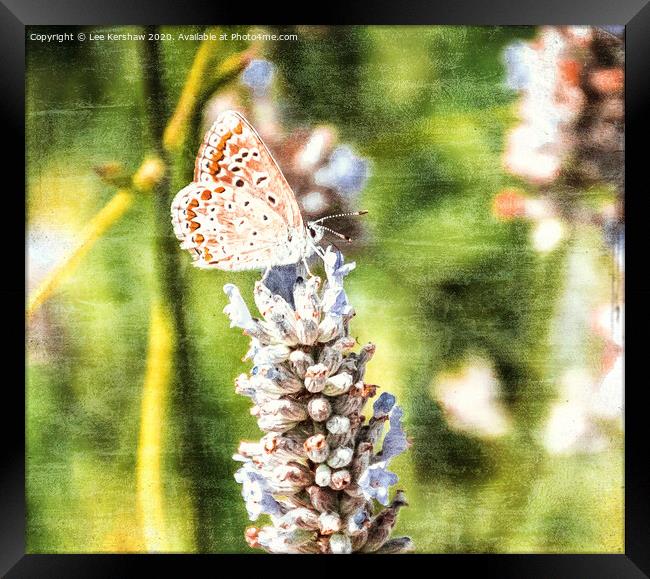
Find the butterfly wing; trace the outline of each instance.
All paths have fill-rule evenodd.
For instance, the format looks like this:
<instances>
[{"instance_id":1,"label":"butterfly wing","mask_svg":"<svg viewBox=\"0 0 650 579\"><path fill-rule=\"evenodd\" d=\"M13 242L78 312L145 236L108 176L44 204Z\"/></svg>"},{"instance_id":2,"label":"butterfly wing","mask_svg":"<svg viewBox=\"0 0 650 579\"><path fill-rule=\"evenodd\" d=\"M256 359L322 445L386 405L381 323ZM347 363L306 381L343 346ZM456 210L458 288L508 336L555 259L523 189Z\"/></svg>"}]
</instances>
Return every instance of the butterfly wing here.
<instances>
[{"instance_id":1,"label":"butterfly wing","mask_svg":"<svg viewBox=\"0 0 650 579\"><path fill-rule=\"evenodd\" d=\"M296 263L301 259L304 243L287 225L280 215L271 209L268 204L257 196L246 186L239 187L225 184L207 183L191 183L177 194L172 205L172 220L176 236L182 242L181 247L191 252L196 267L215 268L232 271L244 270Z\"/></svg>"},{"instance_id":2,"label":"butterfly wing","mask_svg":"<svg viewBox=\"0 0 650 579\"><path fill-rule=\"evenodd\" d=\"M255 130L238 112L226 111L221 114L206 134L196 159L194 175L194 181L198 183L213 182L232 184L239 178L249 185L252 193L269 203L275 211L281 215L290 226L299 229L303 229L303 222L299 207L292 191L284 176L261 138Z\"/></svg>"},{"instance_id":3,"label":"butterfly wing","mask_svg":"<svg viewBox=\"0 0 650 579\"><path fill-rule=\"evenodd\" d=\"M231 270L243 270L295 263L302 258L305 246L305 228L294 194L260 137L240 114L229 111L221 114L206 135L196 160L194 182L179 192L172 203L172 220L176 236L182 242L181 247L190 251L197 267Z\"/></svg>"}]
</instances>

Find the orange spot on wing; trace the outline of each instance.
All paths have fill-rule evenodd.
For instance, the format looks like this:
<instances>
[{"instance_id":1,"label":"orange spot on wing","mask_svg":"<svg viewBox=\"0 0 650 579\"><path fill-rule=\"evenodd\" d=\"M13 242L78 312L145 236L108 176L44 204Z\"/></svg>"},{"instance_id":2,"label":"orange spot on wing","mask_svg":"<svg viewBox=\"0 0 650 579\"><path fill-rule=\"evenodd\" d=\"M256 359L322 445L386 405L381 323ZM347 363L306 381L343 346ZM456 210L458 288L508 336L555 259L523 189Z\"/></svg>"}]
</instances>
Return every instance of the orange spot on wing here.
<instances>
[{"instance_id":1,"label":"orange spot on wing","mask_svg":"<svg viewBox=\"0 0 650 579\"><path fill-rule=\"evenodd\" d=\"M197 243L203 243L205 239L203 235L201 234L196 234L195 238L194 236L194 241Z\"/></svg>"},{"instance_id":2,"label":"orange spot on wing","mask_svg":"<svg viewBox=\"0 0 650 579\"><path fill-rule=\"evenodd\" d=\"M232 136L232 132L229 131L223 136L217 146L217 151L221 152L222 153L227 143ZM223 153L222 156L223 158Z\"/></svg>"},{"instance_id":3,"label":"orange spot on wing","mask_svg":"<svg viewBox=\"0 0 650 579\"><path fill-rule=\"evenodd\" d=\"M199 203L197 199L193 198L193 199L189 201L188 206L191 207L198 207Z\"/></svg>"},{"instance_id":4,"label":"orange spot on wing","mask_svg":"<svg viewBox=\"0 0 650 579\"><path fill-rule=\"evenodd\" d=\"M196 217L196 213L190 209L188 209L186 213L187 219L190 220Z\"/></svg>"},{"instance_id":5,"label":"orange spot on wing","mask_svg":"<svg viewBox=\"0 0 650 579\"><path fill-rule=\"evenodd\" d=\"M234 132L239 135L242 133L243 129L243 127L241 123L238 123L234 129Z\"/></svg>"},{"instance_id":6,"label":"orange spot on wing","mask_svg":"<svg viewBox=\"0 0 650 579\"><path fill-rule=\"evenodd\" d=\"M194 231L200 227L200 225L198 222L194 222L194 221L190 223L190 228L193 232Z\"/></svg>"},{"instance_id":7,"label":"orange spot on wing","mask_svg":"<svg viewBox=\"0 0 650 579\"><path fill-rule=\"evenodd\" d=\"M201 199L204 200L210 200L212 197L212 195L210 191L208 190L204 190L201 194Z\"/></svg>"}]
</instances>

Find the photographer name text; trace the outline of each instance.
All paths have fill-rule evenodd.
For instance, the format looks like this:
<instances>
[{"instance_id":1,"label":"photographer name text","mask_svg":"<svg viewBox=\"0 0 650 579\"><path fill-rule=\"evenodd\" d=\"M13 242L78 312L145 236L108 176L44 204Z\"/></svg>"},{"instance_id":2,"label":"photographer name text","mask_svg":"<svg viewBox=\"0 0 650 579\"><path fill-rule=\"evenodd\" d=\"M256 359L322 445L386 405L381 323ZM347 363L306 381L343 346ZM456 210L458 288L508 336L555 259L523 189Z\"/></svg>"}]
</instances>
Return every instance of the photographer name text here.
<instances>
[{"instance_id":1,"label":"photographer name text","mask_svg":"<svg viewBox=\"0 0 650 579\"><path fill-rule=\"evenodd\" d=\"M145 41L234 41L294 41L298 40L297 34L253 33L214 33L210 32L194 33L118 33L96 32L75 32L55 33L57 34L33 33L28 35L29 40L45 43L57 42L62 43L76 40L81 42L88 41L102 42Z\"/></svg>"}]
</instances>

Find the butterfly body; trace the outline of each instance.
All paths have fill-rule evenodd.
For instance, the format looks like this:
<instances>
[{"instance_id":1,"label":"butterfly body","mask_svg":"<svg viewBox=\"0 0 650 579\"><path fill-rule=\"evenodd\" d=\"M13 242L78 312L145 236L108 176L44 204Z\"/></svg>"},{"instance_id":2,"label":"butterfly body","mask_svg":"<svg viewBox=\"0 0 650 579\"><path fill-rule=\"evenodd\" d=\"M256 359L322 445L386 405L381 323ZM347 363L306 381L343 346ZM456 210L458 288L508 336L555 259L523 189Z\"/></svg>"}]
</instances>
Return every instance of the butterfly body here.
<instances>
[{"instance_id":1,"label":"butterfly body","mask_svg":"<svg viewBox=\"0 0 650 579\"><path fill-rule=\"evenodd\" d=\"M231 110L221 114L206 135L197 155L193 182L179 192L174 199L171 209L174 231L183 248L191 252L196 267L221 269L232 271L265 268L296 263L305 259L318 250L316 244L322 236L322 229L309 223L306 227L295 197L275 161L257 133L241 115Z\"/></svg>"}]
</instances>

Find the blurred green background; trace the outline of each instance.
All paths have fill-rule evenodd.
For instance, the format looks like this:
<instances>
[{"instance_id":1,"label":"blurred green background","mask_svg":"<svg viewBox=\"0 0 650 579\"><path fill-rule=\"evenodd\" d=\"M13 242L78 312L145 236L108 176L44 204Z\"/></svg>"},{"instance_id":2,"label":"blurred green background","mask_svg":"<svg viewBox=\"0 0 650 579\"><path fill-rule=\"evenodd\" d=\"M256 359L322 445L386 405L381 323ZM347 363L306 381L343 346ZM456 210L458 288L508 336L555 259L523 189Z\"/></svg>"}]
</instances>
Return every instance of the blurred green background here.
<instances>
[{"instance_id":1,"label":"blurred green background","mask_svg":"<svg viewBox=\"0 0 650 579\"><path fill-rule=\"evenodd\" d=\"M531 222L497 220L491 207L496 193L512 186L534 195L530 186L502 171L501 159L506 131L517 123L516 92L506 87L502 50L514 40L534 38L535 28L395 27L295 28L297 41L258 43L254 50L276 66L273 100L288 128L326 124L370 163L370 177L353 208L369 209L362 240L347 257L358 262L348 281L348 295L357 312L351 334L379 346L366 379L398 395L414 446L393 464L411 505L401 512L396 533L412 536L419 552L623 552L623 445L617 420L585 419L590 390L583 376L598 380L605 341L591 330L588 312L611 301L612 262L600 230L594 225L566 223L564 238L549 251L538 251L531 241ZM164 153L159 139L176 106L202 42L176 39L177 33L199 33L200 28L161 28L173 40L97 42L27 42L27 181L29 293L34 292L122 185L121 172L133 174L147 155L161 155L169 176L151 192L130 191L131 205L105 231L29 319L27 399L27 547L29 553L160 551L251 552L242 536L248 521L231 457L239 440L260 437L247 400L234 393L233 379L244 370L247 339L227 326L223 283L237 282L246 298L259 274L197 270L177 245L168 216L172 195L190 181L201 132L201 107L214 92L234 91L246 102L251 96L239 77L238 57L252 45L245 41L213 42L205 75L195 79L195 104L178 147ZM583 444L560 445L578 418L584 421ZM83 32L142 33L141 28L70 29ZM557 416L552 410L561 402L571 408ZM38 26L27 32L62 32ZM103 166L103 180L93 168Z\"/></svg>"}]
</instances>

